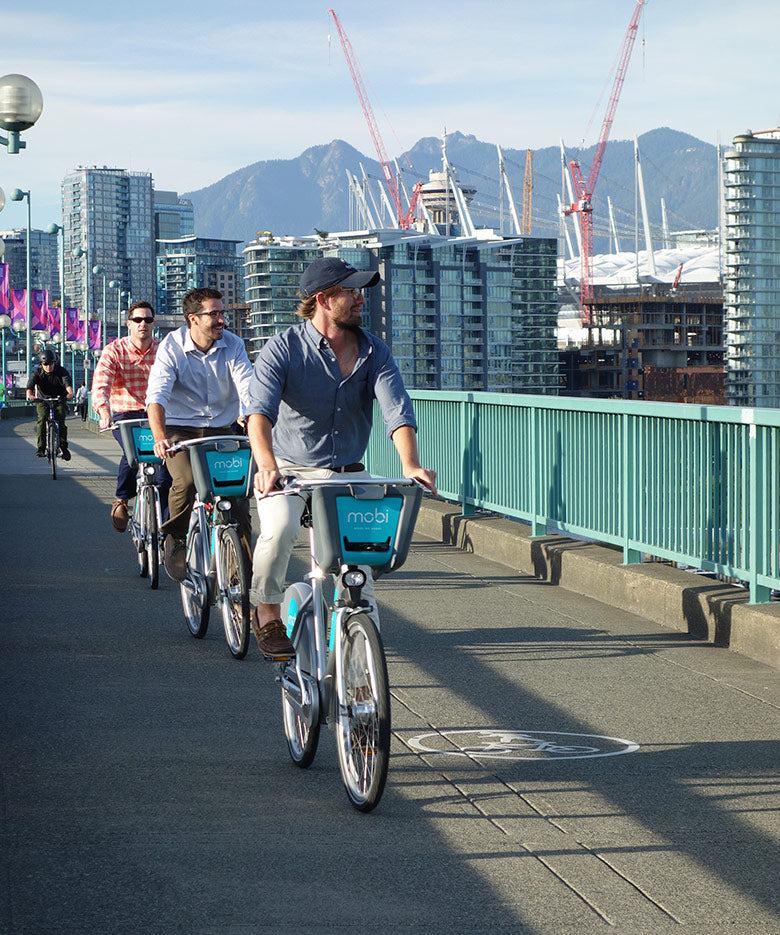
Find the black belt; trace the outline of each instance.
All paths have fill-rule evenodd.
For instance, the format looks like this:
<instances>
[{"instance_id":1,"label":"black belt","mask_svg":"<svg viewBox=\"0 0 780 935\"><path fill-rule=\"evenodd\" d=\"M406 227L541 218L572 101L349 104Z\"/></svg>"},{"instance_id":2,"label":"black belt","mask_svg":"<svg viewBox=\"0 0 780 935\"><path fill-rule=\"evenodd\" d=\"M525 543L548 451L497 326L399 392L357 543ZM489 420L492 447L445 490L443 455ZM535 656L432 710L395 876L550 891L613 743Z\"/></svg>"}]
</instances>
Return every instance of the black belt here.
<instances>
[{"instance_id":1,"label":"black belt","mask_svg":"<svg viewBox=\"0 0 780 935\"><path fill-rule=\"evenodd\" d=\"M357 462L347 465L329 468L333 471L341 473L350 473L365 472L365 467L361 462Z\"/></svg>"}]
</instances>

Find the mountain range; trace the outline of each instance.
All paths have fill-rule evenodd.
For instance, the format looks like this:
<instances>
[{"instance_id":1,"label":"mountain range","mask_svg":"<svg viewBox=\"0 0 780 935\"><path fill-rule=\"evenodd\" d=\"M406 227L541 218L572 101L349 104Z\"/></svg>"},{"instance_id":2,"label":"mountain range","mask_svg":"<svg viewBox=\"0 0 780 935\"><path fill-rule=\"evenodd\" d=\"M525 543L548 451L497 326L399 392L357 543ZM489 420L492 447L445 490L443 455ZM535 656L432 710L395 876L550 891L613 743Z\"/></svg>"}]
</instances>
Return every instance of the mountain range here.
<instances>
[{"instance_id":1,"label":"mountain range","mask_svg":"<svg viewBox=\"0 0 780 935\"><path fill-rule=\"evenodd\" d=\"M361 163L370 179L382 178L380 164L340 139L310 147L295 159L259 161L237 170L209 186L185 195L193 201L197 235L250 242L263 230L277 235L306 235L316 231L344 231L349 225L347 170L361 178ZM717 223L717 148L681 131L660 127L638 137L641 167L655 246L661 247L662 198L671 231L714 227ZM608 141L594 193L594 250L599 253L608 249L608 196L612 203L622 249L633 249L635 222L635 161L633 140ZM478 189L470 209L476 226L499 228L500 194L497 145L457 131L447 135L447 156L463 184ZM562 191L561 148L549 147L533 151L532 234L554 238L558 231L557 197ZM442 170L442 142L435 136L420 139L399 161L405 186L410 192L417 178L427 181L429 170ZM524 179L527 150L503 149L505 167L518 214L522 213ZM567 149L566 158L580 163L582 174L586 178L596 149ZM503 196L504 232L512 232L508 201Z\"/></svg>"}]
</instances>

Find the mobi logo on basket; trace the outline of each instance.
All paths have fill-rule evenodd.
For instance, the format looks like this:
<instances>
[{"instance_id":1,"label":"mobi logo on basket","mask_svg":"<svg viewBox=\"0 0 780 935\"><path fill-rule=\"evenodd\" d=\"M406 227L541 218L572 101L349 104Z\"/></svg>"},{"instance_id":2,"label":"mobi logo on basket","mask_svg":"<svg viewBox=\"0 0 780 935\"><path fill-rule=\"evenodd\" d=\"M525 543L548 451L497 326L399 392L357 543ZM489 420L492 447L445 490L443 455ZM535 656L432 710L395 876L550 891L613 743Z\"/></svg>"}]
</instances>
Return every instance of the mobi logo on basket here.
<instances>
[{"instance_id":1,"label":"mobi logo on basket","mask_svg":"<svg viewBox=\"0 0 780 935\"><path fill-rule=\"evenodd\" d=\"M235 469L242 469L244 466L244 460L237 457L231 457L233 458L222 459L213 461L212 466L212 470L227 471Z\"/></svg>"},{"instance_id":2,"label":"mobi logo on basket","mask_svg":"<svg viewBox=\"0 0 780 935\"><path fill-rule=\"evenodd\" d=\"M389 509L372 509L374 510L359 511L353 510L347 513L346 518L348 523L359 525L383 525L391 522Z\"/></svg>"}]
</instances>

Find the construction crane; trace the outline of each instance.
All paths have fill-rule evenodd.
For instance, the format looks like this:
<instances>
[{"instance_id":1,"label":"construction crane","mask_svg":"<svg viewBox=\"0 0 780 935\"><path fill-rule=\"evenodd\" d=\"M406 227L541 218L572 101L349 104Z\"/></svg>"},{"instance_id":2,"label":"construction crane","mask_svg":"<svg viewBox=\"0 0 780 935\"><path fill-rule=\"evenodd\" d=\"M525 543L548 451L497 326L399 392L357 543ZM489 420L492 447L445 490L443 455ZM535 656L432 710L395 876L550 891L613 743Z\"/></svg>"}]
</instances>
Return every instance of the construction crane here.
<instances>
[{"instance_id":1,"label":"construction crane","mask_svg":"<svg viewBox=\"0 0 780 935\"><path fill-rule=\"evenodd\" d=\"M408 210L404 211L398 184L389 159L386 153L384 145L352 46L334 10L328 10L334 22L347 63L387 185L398 225L402 229L409 229L414 219L416 207L422 188L422 182L418 180L413 190Z\"/></svg>"},{"instance_id":2,"label":"construction crane","mask_svg":"<svg viewBox=\"0 0 780 935\"><path fill-rule=\"evenodd\" d=\"M522 235L531 235L532 229L532 206L533 184L533 154L531 150L527 149L525 168L523 196L522 227Z\"/></svg>"},{"instance_id":3,"label":"construction crane","mask_svg":"<svg viewBox=\"0 0 780 935\"><path fill-rule=\"evenodd\" d=\"M566 215L578 213L581 233L581 266L580 289L581 318L583 325L590 323L593 293L592 198L631 55L643 7L645 0L637 0L623 43L608 104L603 120L594 158L587 179L583 178L579 163L575 161L568 162L574 186L574 200L565 210Z\"/></svg>"}]
</instances>

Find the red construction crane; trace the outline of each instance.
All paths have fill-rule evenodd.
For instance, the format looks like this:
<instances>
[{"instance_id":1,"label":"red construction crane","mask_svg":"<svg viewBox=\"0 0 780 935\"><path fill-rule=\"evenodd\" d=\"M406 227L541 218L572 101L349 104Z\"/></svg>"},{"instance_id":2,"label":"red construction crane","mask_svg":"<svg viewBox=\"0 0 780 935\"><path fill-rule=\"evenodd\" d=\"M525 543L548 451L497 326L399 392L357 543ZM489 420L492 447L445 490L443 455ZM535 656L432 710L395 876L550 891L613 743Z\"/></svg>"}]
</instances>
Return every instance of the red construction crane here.
<instances>
[{"instance_id":1,"label":"red construction crane","mask_svg":"<svg viewBox=\"0 0 780 935\"><path fill-rule=\"evenodd\" d=\"M349 40L334 10L329 9L338 33L341 44L374 145L389 191L399 225L403 229L407 229L411 226L423 183L419 179L414 188L408 211L404 213L396 177L386 153L382 138L380 134L356 58Z\"/></svg>"},{"instance_id":2,"label":"red construction crane","mask_svg":"<svg viewBox=\"0 0 780 935\"><path fill-rule=\"evenodd\" d=\"M576 201L564 210L565 214L578 214L581 232L581 319L583 324L589 324L591 319L590 304L593 298L592 197L628 66L645 0L638 0L624 39L608 105L603 119L600 136L587 180L583 179L579 163L573 160L569 164Z\"/></svg>"}]
</instances>

